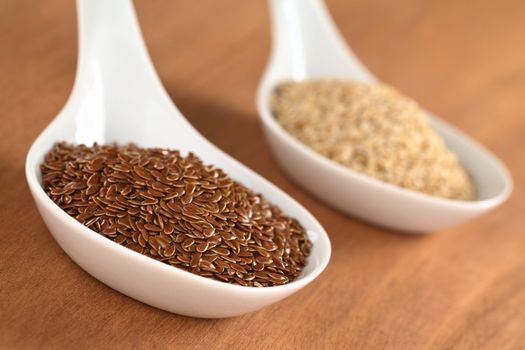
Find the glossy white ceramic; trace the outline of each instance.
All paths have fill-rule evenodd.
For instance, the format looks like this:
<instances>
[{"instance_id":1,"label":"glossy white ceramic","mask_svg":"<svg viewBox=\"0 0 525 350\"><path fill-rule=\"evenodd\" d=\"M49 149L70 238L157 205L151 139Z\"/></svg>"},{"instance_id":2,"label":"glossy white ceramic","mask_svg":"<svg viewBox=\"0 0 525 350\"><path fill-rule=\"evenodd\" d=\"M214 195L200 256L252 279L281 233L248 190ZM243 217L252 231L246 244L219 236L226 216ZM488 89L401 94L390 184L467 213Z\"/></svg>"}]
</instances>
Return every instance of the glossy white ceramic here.
<instances>
[{"instance_id":1,"label":"glossy white ceramic","mask_svg":"<svg viewBox=\"0 0 525 350\"><path fill-rule=\"evenodd\" d=\"M174 106L156 74L143 42L132 4L129 0L78 0L79 28L79 51L77 75L72 93L63 109L32 145L26 160L26 175L30 189L41 215L55 239L68 255L86 271L107 285L131 297L161 309L188 316L211 318L234 316L253 311L282 299L304 287L321 273L329 261L331 249L327 234L315 218L296 201L266 180L218 149L197 132ZM307 229L313 244L312 253L303 272L297 280L282 286L262 288L245 287L223 283L181 270L136 253L109 240L82 225L63 211L47 197L40 184L39 164L55 142L64 140L73 143L124 143L132 142L144 147L164 147L194 152L207 163L216 165L247 186L264 195L267 199L281 207L285 213L298 219Z\"/></svg>"},{"instance_id":2,"label":"glossy white ceramic","mask_svg":"<svg viewBox=\"0 0 525 350\"><path fill-rule=\"evenodd\" d=\"M339 34L322 0L270 0L273 45L268 65L260 83L257 96L257 106L269 145L278 161L287 174L304 188L322 200L340 210L375 224L400 231L415 233L426 233L447 228L465 221L496 207L508 197L512 190L512 180L504 165L491 153L475 141L436 117L430 116L432 125L442 136L450 149L454 151L473 177L479 191L477 200L471 202L442 199L407 190L357 173L316 153L286 132L274 119L269 108L269 96L277 83L288 80L303 80L319 78L334 78L373 82L377 80L357 58Z\"/></svg>"}]
</instances>

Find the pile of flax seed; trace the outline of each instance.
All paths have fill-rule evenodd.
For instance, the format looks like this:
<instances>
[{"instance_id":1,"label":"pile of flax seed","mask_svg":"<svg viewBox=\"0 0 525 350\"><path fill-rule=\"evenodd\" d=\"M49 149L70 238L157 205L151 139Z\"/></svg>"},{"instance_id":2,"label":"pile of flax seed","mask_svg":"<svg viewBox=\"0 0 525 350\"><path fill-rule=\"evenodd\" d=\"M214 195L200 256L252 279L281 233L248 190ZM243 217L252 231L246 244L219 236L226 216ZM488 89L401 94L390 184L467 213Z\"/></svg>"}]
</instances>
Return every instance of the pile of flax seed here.
<instances>
[{"instance_id":1,"label":"pile of flax seed","mask_svg":"<svg viewBox=\"0 0 525 350\"><path fill-rule=\"evenodd\" d=\"M302 82L284 82L276 87L270 101L272 111L276 119L288 132L320 154L355 171L392 184L434 196L459 200L473 200L476 195L476 189L470 176L460 163L454 153L449 150L440 136L430 125L428 118L416 102L402 95L392 88L386 85L333 80L313 80Z\"/></svg>"},{"instance_id":2,"label":"pile of flax seed","mask_svg":"<svg viewBox=\"0 0 525 350\"><path fill-rule=\"evenodd\" d=\"M84 225L119 244L149 257L196 274L224 282L245 286L262 287L286 284L298 277L306 263L312 245L307 236L305 228L295 219L284 214L279 208L228 176L224 171L212 165L204 164L195 154L181 155L178 151L158 148L142 148L135 146L99 145L89 146L58 143L50 150L41 166L42 184L49 197L67 213Z\"/></svg>"}]
</instances>

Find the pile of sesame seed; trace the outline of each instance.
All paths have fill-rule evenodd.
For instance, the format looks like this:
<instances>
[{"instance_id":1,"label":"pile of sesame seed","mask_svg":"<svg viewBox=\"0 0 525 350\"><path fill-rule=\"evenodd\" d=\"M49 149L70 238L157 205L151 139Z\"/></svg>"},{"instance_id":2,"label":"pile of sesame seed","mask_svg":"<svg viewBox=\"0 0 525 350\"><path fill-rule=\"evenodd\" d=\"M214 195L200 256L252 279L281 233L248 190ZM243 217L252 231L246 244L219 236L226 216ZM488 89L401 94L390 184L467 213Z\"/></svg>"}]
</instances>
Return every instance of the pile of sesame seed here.
<instances>
[{"instance_id":1,"label":"pile of sesame seed","mask_svg":"<svg viewBox=\"0 0 525 350\"><path fill-rule=\"evenodd\" d=\"M324 156L356 171L386 182L430 195L451 199L464 200L473 200L476 194L476 190L471 178L453 153L448 149L443 140L432 128L423 111L416 102L402 95L392 88L382 84L368 84L349 81L327 80L314 80L302 82L284 82L276 87L270 101L272 111L277 121L290 133L305 144Z\"/></svg>"},{"instance_id":2,"label":"pile of sesame seed","mask_svg":"<svg viewBox=\"0 0 525 350\"><path fill-rule=\"evenodd\" d=\"M280 209L212 165L206 165L193 153L183 156L177 151L157 148L144 149L136 146L96 145L91 147L58 143L46 156L41 168L43 188L53 201L82 224L121 245L152 258L199 275L244 286L264 287L285 284L296 278L305 266L311 247L306 231L297 220L284 215Z\"/></svg>"}]
</instances>

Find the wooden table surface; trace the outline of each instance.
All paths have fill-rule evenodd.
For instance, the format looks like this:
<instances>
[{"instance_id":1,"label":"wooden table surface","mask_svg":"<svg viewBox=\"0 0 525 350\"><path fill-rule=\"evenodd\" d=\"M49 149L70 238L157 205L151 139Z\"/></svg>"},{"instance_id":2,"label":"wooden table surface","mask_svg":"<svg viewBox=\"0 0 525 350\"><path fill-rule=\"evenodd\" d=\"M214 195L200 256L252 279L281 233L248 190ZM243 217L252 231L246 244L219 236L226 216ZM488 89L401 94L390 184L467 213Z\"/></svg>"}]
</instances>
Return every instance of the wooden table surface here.
<instances>
[{"instance_id":1,"label":"wooden table surface","mask_svg":"<svg viewBox=\"0 0 525 350\"><path fill-rule=\"evenodd\" d=\"M314 282L290 298L252 314L225 320L192 319L161 311L124 296L92 278L69 259L52 238L38 214L26 185L23 164L30 143L61 109L72 86L76 62L76 26L74 1L52 0L46 2L5 0L0 2L0 182L0 221L2 244L0 259L0 348L89 348L198 348L395 349L525 349L525 88L525 2L518 0L457 1L453 0L402 0L396 1L328 0L328 4L345 38L373 72L483 143L508 165L516 183L511 199L496 211L455 228L423 237L408 236L373 227L322 204L286 178L270 154L262 134L254 104L254 91L266 62L269 46L268 14L265 1L225 0L176 1L162 0L136 0L136 7L153 61L171 97L194 126L211 141L292 195L317 217L330 235L334 254L326 271Z\"/></svg>"}]
</instances>

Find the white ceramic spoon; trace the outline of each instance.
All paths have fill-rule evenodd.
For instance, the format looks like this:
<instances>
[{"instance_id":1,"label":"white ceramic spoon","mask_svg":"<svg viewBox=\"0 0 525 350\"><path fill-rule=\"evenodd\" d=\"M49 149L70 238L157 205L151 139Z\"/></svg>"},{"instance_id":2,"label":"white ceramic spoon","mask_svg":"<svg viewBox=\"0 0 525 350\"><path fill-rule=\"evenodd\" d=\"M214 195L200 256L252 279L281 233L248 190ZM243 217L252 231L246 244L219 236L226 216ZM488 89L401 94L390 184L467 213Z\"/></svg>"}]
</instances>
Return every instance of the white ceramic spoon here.
<instances>
[{"instance_id":1,"label":"white ceramic spoon","mask_svg":"<svg viewBox=\"0 0 525 350\"><path fill-rule=\"evenodd\" d=\"M512 181L508 172L500 161L478 143L451 126L435 117L430 116L432 125L442 136L450 149L454 151L473 177L479 191L477 200L470 202L441 199L405 189L374 179L351 170L316 153L289 134L274 120L269 107L269 96L277 83L287 80L303 80L321 78L335 78L369 82L377 81L346 45L321 0L270 0L270 7L273 33L272 37L273 45L269 63L259 86L257 97L257 105L268 142L275 156L285 171L303 187L327 203L345 212L370 222L396 230L417 233L426 233L456 225L496 207L508 197L512 189Z\"/></svg>"},{"instance_id":2,"label":"white ceramic spoon","mask_svg":"<svg viewBox=\"0 0 525 350\"><path fill-rule=\"evenodd\" d=\"M30 189L41 215L57 242L74 261L94 277L111 287L131 297L161 309L189 316L212 318L233 316L249 312L280 300L304 287L321 273L329 261L331 249L329 240L323 228L311 214L288 195L211 144L192 127L172 103L155 72L143 42L131 2L127 0L79 0L77 4L79 19L79 47L78 70L72 94L63 109L32 145L26 160L26 174ZM224 283L190 273L144 256L117 244L87 228L65 213L47 197L41 186L39 166L45 155L57 141L91 144L95 142L124 144L132 142L144 147L164 147L194 152L208 164L213 164L223 169L235 179L260 193L283 209L285 213L298 219L307 229L313 244L312 253L303 272L298 279L286 285L262 288L246 287Z\"/></svg>"}]
</instances>

